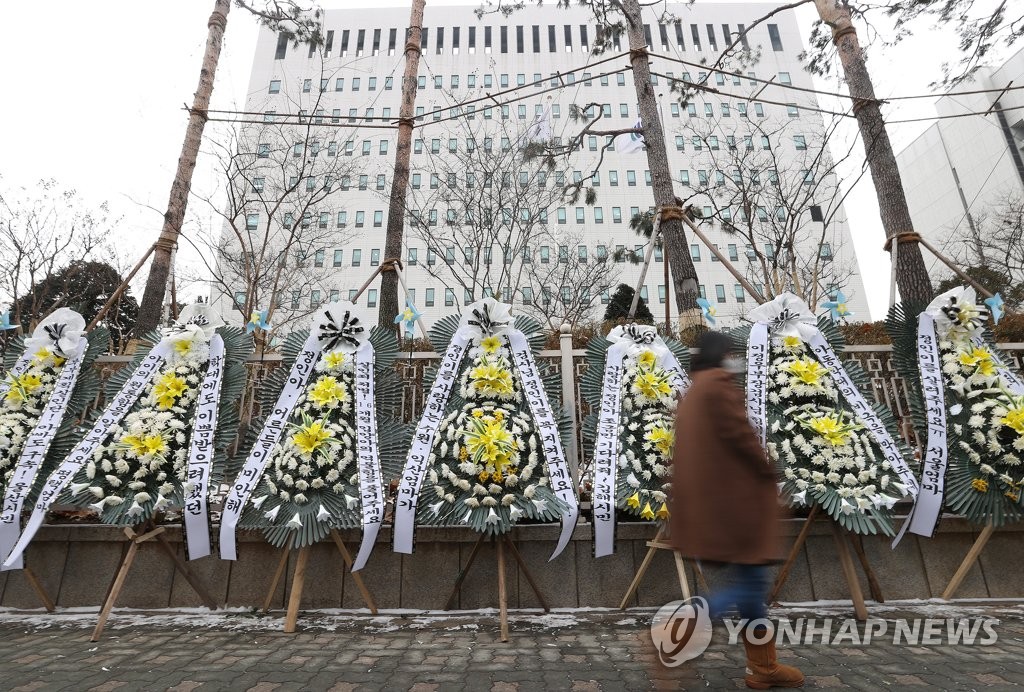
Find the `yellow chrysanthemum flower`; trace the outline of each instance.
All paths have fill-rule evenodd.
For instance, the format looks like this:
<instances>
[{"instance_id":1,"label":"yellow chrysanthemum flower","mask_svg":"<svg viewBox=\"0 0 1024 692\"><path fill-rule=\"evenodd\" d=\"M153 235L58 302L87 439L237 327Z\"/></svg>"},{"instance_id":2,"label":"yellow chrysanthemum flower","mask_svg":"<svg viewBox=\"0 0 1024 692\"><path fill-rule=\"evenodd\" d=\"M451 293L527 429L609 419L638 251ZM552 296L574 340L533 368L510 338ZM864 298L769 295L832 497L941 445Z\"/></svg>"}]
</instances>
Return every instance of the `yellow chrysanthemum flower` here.
<instances>
[{"instance_id":1,"label":"yellow chrysanthemum flower","mask_svg":"<svg viewBox=\"0 0 1024 692\"><path fill-rule=\"evenodd\" d=\"M344 402L348 399L348 393L343 384L332 376L324 376L318 380L310 392L309 397L317 407L322 408L332 407Z\"/></svg>"},{"instance_id":2,"label":"yellow chrysanthemum flower","mask_svg":"<svg viewBox=\"0 0 1024 692\"><path fill-rule=\"evenodd\" d=\"M42 386L42 381L40 375L35 373L25 373L19 376L7 376L10 383L10 388L6 395L6 399L13 402L27 401L30 395Z\"/></svg>"},{"instance_id":3,"label":"yellow chrysanthemum flower","mask_svg":"<svg viewBox=\"0 0 1024 692\"><path fill-rule=\"evenodd\" d=\"M645 440L651 443L658 452L664 457L671 457L674 441L674 432L661 421L645 433Z\"/></svg>"},{"instance_id":4,"label":"yellow chrysanthemum flower","mask_svg":"<svg viewBox=\"0 0 1024 692\"><path fill-rule=\"evenodd\" d=\"M470 372L470 381L483 396L499 395L507 395L513 393L513 381L511 371L494 363L484 363L473 368Z\"/></svg>"},{"instance_id":5,"label":"yellow chrysanthemum flower","mask_svg":"<svg viewBox=\"0 0 1024 692\"><path fill-rule=\"evenodd\" d=\"M976 478L972 480L971 485L973 489L979 492L987 492L989 486L988 482L984 479L980 478Z\"/></svg>"},{"instance_id":6,"label":"yellow chrysanthemum flower","mask_svg":"<svg viewBox=\"0 0 1024 692\"><path fill-rule=\"evenodd\" d=\"M176 400L184 394L188 389L187 381L182 377L171 371L167 371L159 378L154 386L153 394L157 401L158 408L165 410L169 409L175 404Z\"/></svg>"},{"instance_id":7,"label":"yellow chrysanthemum flower","mask_svg":"<svg viewBox=\"0 0 1024 692\"><path fill-rule=\"evenodd\" d=\"M1012 429L1020 436L1024 436L1024 398L1018 403L1009 409L1006 415L1000 419L1000 423Z\"/></svg>"},{"instance_id":8,"label":"yellow chrysanthemum flower","mask_svg":"<svg viewBox=\"0 0 1024 692\"><path fill-rule=\"evenodd\" d=\"M812 358L804 357L795 360L782 366L782 369L797 378L801 383L813 386L818 385L822 378L827 372L825 368Z\"/></svg>"},{"instance_id":9,"label":"yellow chrysanthemum flower","mask_svg":"<svg viewBox=\"0 0 1024 692\"><path fill-rule=\"evenodd\" d=\"M643 369L651 369L656 365L657 361L656 354L652 351L646 350L641 352L637 358L638 366Z\"/></svg>"},{"instance_id":10,"label":"yellow chrysanthemum flower","mask_svg":"<svg viewBox=\"0 0 1024 692\"><path fill-rule=\"evenodd\" d=\"M484 352L488 354L494 354L501 346L501 340L496 336L489 336L482 339L480 345Z\"/></svg>"},{"instance_id":11,"label":"yellow chrysanthemum flower","mask_svg":"<svg viewBox=\"0 0 1024 692\"><path fill-rule=\"evenodd\" d=\"M296 433L291 438L293 444L297 447L304 453L311 454L317 451L331 436L330 431L326 430L324 423L321 421L312 421L300 426Z\"/></svg>"},{"instance_id":12,"label":"yellow chrysanthemum flower","mask_svg":"<svg viewBox=\"0 0 1024 692\"><path fill-rule=\"evenodd\" d=\"M782 345L784 350L791 353L795 353L802 352L804 348L803 342L801 338L797 336L784 336L782 339Z\"/></svg>"},{"instance_id":13,"label":"yellow chrysanthemum flower","mask_svg":"<svg viewBox=\"0 0 1024 692\"><path fill-rule=\"evenodd\" d=\"M667 377L662 374L651 371L642 371L636 378L633 384L633 390L644 398L654 401L671 394L672 390L671 386L668 381Z\"/></svg>"},{"instance_id":14,"label":"yellow chrysanthemum flower","mask_svg":"<svg viewBox=\"0 0 1024 692\"><path fill-rule=\"evenodd\" d=\"M188 355L192 349L193 343L193 339L182 339L174 342L174 349L177 354L183 356Z\"/></svg>"},{"instance_id":15,"label":"yellow chrysanthemum flower","mask_svg":"<svg viewBox=\"0 0 1024 692\"><path fill-rule=\"evenodd\" d=\"M342 366L346 360L346 356L344 352L340 350L337 350L326 353L324 357L324 362L327 368L333 369Z\"/></svg>"},{"instance_id":16,"label":"yellow chrysanthemum flower","mask_svg":"<svg viewBox=\"0 0 1024 692\"><path fill-rule=\"evenodd\" d=\"M44 363L49 359L52 359L55 366L61 366L65 361L65 359L58 356L46 347L41 347L33 356L35 365L40 365Z\"/></svg>"},{"instance_id":17,"label":"yellow chrysanthemum flower","mask_svg":"<svg viewBox=\"0 0 1024 692\"><path fill-rule=\"evenodd\" d=\"M135 453L137 457L154 456L160 456L166 453L169 449L166 441L162 435L158 434L153 434L144 436L134 435L127 435L121 439L121 443Z\"/></svg>"},{"instance_id":18,"label":"yellow chrysanthemum flower","mask_svg":"<svg viewBox=\"0 0 1024 692\"><path fill-rule=\"evenodd\" d=\"M959 361L961 365L970 368L974 368L976 372L984 376L989 377L995 375L996 371L991 352L987 348L979 347L974 347L969 350L959 353Z\"/></svg>"},{"instance_id":19,"label":"yellow chrysanthemum flower","mask_svg":"<svg viewBox=\"0 0 1024 692\"><path fill-rule=\"evenodd\" d=\"M862 426L843 421L838 414L827 414L807 420L804 425L824 439L833 446L841 446L847 443L852 432Z\"/></svg>"},{"instance_id":20,"label":"yellow chrysanthemum flower","mask_svg":"<svg viewBox=\"0 0 1024 692\"><path fill-rule=\"evenodd\" d=\"M504 425L503 421L492 417L487 417L479 419L471 418L467 420L467 427L464 432L465 448L476 464L493 466L496 476L505 474L507 468L513 465L512 456L515 446L512 434Z\"/></svg>"}]
</instances>

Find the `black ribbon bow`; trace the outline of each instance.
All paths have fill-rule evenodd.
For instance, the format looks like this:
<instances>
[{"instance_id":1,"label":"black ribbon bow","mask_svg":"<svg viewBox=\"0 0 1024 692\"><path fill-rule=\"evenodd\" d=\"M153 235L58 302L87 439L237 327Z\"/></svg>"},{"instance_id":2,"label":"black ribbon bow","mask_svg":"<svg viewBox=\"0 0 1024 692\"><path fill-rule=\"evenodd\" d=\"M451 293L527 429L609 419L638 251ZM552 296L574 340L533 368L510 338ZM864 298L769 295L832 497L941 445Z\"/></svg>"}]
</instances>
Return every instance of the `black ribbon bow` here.
<instances>
[{"instance_id":1,"label":"black ribbon bow","mask_svg":"<svg viewBox=\"0 0 1024 692\"><path fill-rule=\"evenodd\" d=\"M56 323L52 324L44 325L44 331L50 340L59 348L59 342L64 336L67 326L65 323Z\"/></svg>"},{"instance_id":2,"label":"black ribbon bow","mask_svg":"<svg viewBox=\"0 0 1024 692\"><path fill-rule=\"evenodd\" d=\"M323 350L334 350L342 343L358 348L360 342L357 337L366 331L360 323L359 318L346 309L340 327L329 310L324 313L325 321L318 325L319 332L318 338Z\"/></svg>"},{"instance_id":3,"label":"black ribbon bow","mask_svg":"<svg viewBox=\"0 0 1024 692\"><path fill-rule=\"evenodd\" d=\"M626 335L637 344L649 345L654 343L657 335L655 330L651 328L645 328L635 324L629 324L623 329Z\"/></svg>"},{"instance_id":4,"label":"black ribbon bow","mask_svg":"<svg viewBox=\"0 0 1024 692\"><path fill-rule=\"evenodd\" d=\"M498 329L508 325L508 321L499 322L494 320L490 314L489 307L485 302L481 309L473 308L472 315L477 319L469 319L468 324L478 327L484 335L493 335Z\"/></svg>"},{"instance_id":5,"label":"black ribbon bow","mask_svg":"<svg viewBox=\"0 0 1024 692\"><path fill-rule=\"evenodd\" d=\"M798 313L788 308L784 308L780 313L769 322L769 328L771 332L775 332L784 326L786 323L799 317Z\"/></svg>"}]
</instances>

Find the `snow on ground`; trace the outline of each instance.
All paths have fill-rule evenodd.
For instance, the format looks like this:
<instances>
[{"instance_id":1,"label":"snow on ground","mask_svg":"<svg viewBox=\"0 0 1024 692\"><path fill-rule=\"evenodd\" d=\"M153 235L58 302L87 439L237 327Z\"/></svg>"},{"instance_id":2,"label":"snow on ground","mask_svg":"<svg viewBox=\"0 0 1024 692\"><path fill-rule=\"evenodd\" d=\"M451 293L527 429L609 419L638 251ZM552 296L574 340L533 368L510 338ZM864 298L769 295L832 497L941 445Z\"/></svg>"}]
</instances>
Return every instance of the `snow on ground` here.
<instances>
[{"instance_id":1,"label":"snow on ground","mask_svg":"<svg viewBox=\"0 0 1024 692\"><path fill-rule=\"evenodd\" d=\"M386 633L401 630L478 630L482 621L489 626L499 616L496 608L466 611L383 609L375 617L365 609L327 609L301 611L300 625L303 629L325 631L358 630L364 633ZM261 613L250 608L233 607L211 611L205 608L182 608L158 610L115 609L108 623L111 628L145 627L230 630L235 631L279 631L283 624L283 612ZM897 617L956 618L982 616L1024 620L1024 599L965 599L954 601L931 599L890 601L882 604L868 603L869 617L885 619ZM519 629L552 630L571 628L581 623L598 621L609 627L645 627L656 608L632 608L626 611L606 608L564 608L545 613L538 610L514 610L509 613L510 622ZM33 629L60 628L91 628L95 626L99 607L61 608L51 614L41 609L27 610L0 608L0 625L22 626ZM771 610L771 617L826 617L841 618L853 616L850 601L818 601L786 604Z\"/></svg>"}]
</instances>

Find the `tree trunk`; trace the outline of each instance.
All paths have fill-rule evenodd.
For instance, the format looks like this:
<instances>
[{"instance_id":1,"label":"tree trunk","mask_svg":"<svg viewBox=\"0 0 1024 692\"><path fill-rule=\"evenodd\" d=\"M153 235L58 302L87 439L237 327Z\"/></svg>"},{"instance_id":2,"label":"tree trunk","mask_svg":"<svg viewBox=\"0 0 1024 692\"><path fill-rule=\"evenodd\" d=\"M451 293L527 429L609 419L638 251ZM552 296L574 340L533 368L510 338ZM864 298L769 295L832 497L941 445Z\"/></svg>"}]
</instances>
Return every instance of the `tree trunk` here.
<instances>
[{"instance_id":1,"label":"tree trunk","mask_svg":"<svg viewBox=\"0 0 1024 692\"><path fill-rule=\"evenodd\" d=\"M231 4L230 0L216 0L214 9L208 21L208 37L197 90L195 94L187 128L160 235L156 243L152 262L134 331L137 338L160 326L165 294L171 269L173 251L176 246L185 215L192 176L195 166L205 125L224 33Z\"/></svg>"},{"instance_id":2,"label":"tree trunk","mask_svg":"<svg viewBox=\"0 0 1024 692\"><path fill-rule=\"evenodd\" d=\"M656 208L677 207L677 202L674 190L657 100L652 88L640 5L638 0L624 0L622 5L626 23L630 57L650 170ZM663 218L661 224L664 246L665 261L670 261L673 288L679 312L697 310L698 284L696 270L691 257L682 221L676 218L668 219Z\"/></svg>"},{"instance_id":3,"label":"tree trunk","mask_svg":"<svg viewBox=\"0 0 1024 692\"><path fill-rule=\"evenodd\" d=\"M888 244L896 236L914 231L900 174L866 64L851 18L850 8L844 0L813 0L822 21L832 29L833 37L842 65L852 100L878 202L881 219ZM902 300L923 305L931 300L933 292L919 243L911 238L900 239L897 257L896 277Z\"/></svg>"},{"instance_id":4,"label":"tree trunk","mask_svg":"<svg viewBox=\"0 0 1024 692\"><path fill-rule=\"evenodd\" d=\"M385 258L400 258L402 250L413 130L422 26L425 0L413 0L408 34L405 46L406 63L402 85L402 99L400 108L398 135L385 241ZM378 320L380 326L398 330L399 326L393 323L394 318L400 311L398 296L398 275L393 271L386 271L381 274L381 287Z\"/></svg>"}]
</instances>

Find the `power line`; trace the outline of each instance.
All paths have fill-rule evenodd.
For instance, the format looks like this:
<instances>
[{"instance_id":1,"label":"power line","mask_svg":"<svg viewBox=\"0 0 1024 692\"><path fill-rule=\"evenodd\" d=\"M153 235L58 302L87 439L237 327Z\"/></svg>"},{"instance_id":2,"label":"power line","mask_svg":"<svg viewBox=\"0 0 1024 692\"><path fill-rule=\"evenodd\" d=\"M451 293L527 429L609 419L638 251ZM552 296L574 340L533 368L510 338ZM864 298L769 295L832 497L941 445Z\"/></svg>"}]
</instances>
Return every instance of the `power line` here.
<instances>
[{"instance_id":1,"label":"power line","mask_svg":"<svg viewBox=\"0 0 1024 692\"><path fill-rule=\"evenodd\" d=\"M928 121L934 121L957 118L975 116L984 116L993 114L1000 111L1005 112L1024 109L1024 105L1005 108L1000 108L999 111L992 109L984 111L975 111L957 114L941 115L916 118L886 121L886 124L897 124Z\"/></svg>"}]
</instances>

